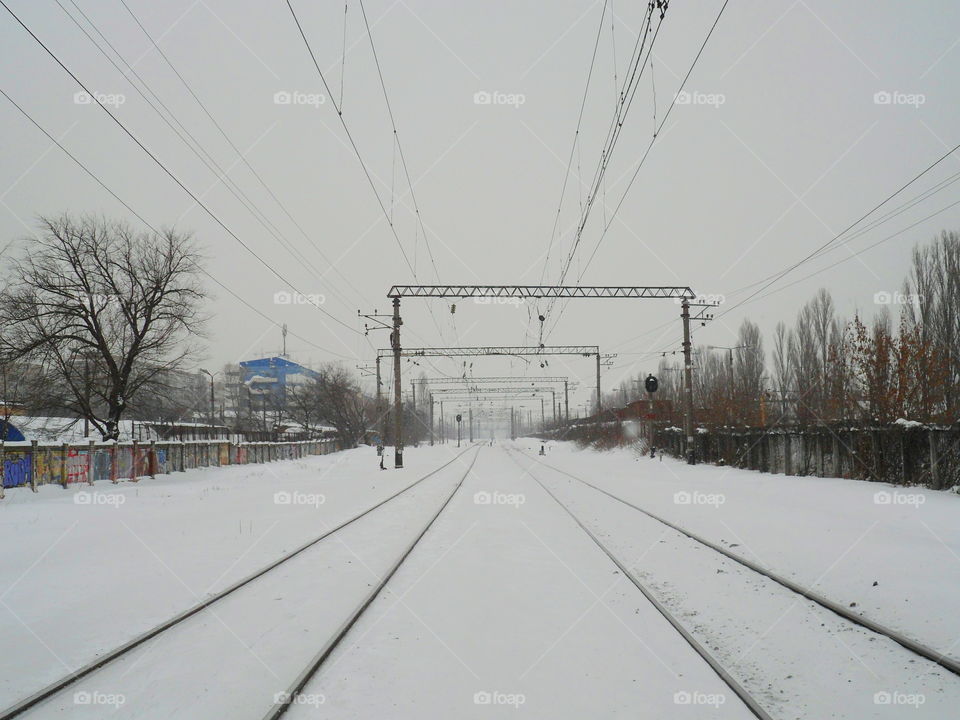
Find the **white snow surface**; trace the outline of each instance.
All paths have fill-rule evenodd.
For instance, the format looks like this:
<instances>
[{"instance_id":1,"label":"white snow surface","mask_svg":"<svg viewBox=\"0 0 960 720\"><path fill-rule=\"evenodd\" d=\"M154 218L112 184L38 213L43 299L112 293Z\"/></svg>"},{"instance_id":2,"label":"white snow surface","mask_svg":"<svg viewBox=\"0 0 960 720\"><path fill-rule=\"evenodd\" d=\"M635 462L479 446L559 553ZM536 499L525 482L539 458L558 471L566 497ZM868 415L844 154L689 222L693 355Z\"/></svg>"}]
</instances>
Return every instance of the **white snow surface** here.
<instances>
[{"instance_id":1,"label":"white snow surface","mask_svg":"<svg viewBox=\"0 0 960 720\"><path fill-rule=\"evenodd\" d=\"M44 702L23 717L259 718L372 588L453 491L476 451L477 463L442 514L313 679L287 718L750 718L747 708L543 488L554 492L776 718L947 718L960 706L960 679L881 636L851 624L669 528L546 467L553 464L707 537L939 649L955 657L960 625L954 611L960 591L960 498L952 494L833 479L795 478L636 457L627 449L600 453L550 441L546 458L536 458L539 441L473 449L428 480L204 611ZM380 471L372 448L278 463L197 470L117 485L9 491L0 504L0 536L6 550L0 569L0 708L5 707L380 501L453 458L457 448L406 448L404 469ZM76 504L77 492L99 494L94 502Z\"/></svg>"}]
</instances>

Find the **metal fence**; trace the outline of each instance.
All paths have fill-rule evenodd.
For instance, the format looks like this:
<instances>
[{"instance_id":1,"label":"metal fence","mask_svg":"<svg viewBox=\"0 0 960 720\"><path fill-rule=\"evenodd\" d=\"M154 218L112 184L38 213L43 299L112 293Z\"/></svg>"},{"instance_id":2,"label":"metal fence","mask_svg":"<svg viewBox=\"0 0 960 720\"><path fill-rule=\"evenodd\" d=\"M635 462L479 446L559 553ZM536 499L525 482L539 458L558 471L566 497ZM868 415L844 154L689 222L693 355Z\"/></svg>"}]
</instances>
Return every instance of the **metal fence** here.
<instances>
[{"instance_id":1,"label":"metal fence","mask_svg":"<svg viewBox=\"0 0 960 720\"><path fill-rule=\"evenodd\" d=\"M0 443L0 470L3 488L26 487L36 488L46 484L58 484L64 487L74 483L91 484L97 480L114 482L132 480L196 468L258 463L299 458L311 455L323 455L339 450L339 440L329 439L316 441L235 443L224 441L160 441L145 443L68 444L50 445L36 442L8 444Z\"/></svg>"},{"instance_id":2,"label":"metal fence","mask_svg":"<svg viewBox=\"0 0 960 720\"><path fill-rule=\"evenodd\" d=\"M879 427L843 427L823 426L789 429L737 429L723 428L697 432L694 442L697 460L766 472L800 476L840 477L907 485L924 485L936 490L960 485L960 427L941 427L892 425ZM685 439L680 428L657 429L655 444L678 457L684 457Z\"/></svg>"}]
</instances>

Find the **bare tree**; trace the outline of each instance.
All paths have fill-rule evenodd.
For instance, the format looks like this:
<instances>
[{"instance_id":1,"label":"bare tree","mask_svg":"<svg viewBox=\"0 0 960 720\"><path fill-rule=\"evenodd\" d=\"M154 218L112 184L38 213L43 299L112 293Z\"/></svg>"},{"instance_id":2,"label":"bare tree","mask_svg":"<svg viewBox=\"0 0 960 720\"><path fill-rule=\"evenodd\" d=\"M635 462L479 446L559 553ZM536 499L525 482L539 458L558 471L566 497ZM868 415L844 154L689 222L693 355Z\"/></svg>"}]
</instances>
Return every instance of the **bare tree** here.
<instances>
[{"instance_id":1,"label":"bare tree","mask_svg":"<svg viewBox=\"0 0 960 720\"><path fill-rule=\"evenodd\" d=\"M305 427L315 426L325 423L333 426L346 446L354 446L361 441L367 429L368 416L366 400L351 373L340 363L331 363L322 366L315 377L309 382L297 388L290 410L294 418Z\"/></svg>"},{"instance_id":2,"label":"bare tree","mask_svg":"<svg viewBox=\"0 0 960 720\"><path fill-rule=\"evenodd\" d=\"M41 218L42 232L13 263L0 302L0 350L37 365L49 379L48 390L64 407L87 419L105 439L118 439L120 420L134 395L147 391L160 374L182 365L195 355L205 319L201 306L205 296L198 278L200 257L189 237L167 229L161 235L134 232L127 224L89 217L77 220L66 215L55 219Z\"/></svg>"}]
</instances>

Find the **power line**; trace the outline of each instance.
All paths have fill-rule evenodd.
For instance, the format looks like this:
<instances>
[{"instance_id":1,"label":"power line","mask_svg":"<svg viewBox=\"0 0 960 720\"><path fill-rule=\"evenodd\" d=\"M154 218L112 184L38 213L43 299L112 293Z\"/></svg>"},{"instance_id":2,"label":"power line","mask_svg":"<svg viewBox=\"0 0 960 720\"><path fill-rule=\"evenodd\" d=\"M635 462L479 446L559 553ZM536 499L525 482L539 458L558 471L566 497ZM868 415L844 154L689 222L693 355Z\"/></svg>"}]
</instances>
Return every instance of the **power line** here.
<instances>
[{"instance_id":1,"label":"power line","mask_svg":"<svg viewBox=\"0 0 960 720\"><path fill-rule=\"evenodd\" d=\"M290 0L285 1L311 59L335 110L338 118L354 153L359 161L364 174L375 196L403 258L413 277L417 280L417 273L408 256L399 237L395 226L374 183L373 178L364 160L344 118L342 107L336 103L326 78L320 67L316 56ZM442 339L443 333L432 310L430 310L430 315ZM418 212L416 217L420 220ZM411 196L413 192L411 184Z\"/></svg>"},{"instance_id":2,"label":"power line","mask_svg":"<svg viewBox=\"0 0 960 720\"><path fill-rule=\"evenodd\" d=\"M55 137L35 120L29 113L0 87L0 93L30 122L91 178L149 229L158 235L162 233L116 193L98 176L92 171ZM223 283L201 266L194 264L198 270L248 308L279 328L282 324L265 314ZM344 355L323 347L291 331L290 334L315 348L343 358L351 359L350 356Z\"/></svg>"},{"instance_id":3,"label":"power line","mask_svg":"<svg viewBox=\"0 0 960 720\"><path fill-rule=\"evenodd\" d=\"M136 136L96 96L10 8L5 0L0 0L0 4L18 23L71 78L83 89L124 133L132 140L200 207L226 232L275 276L298 294L305 295L238 236L215 214ZM319 311L337 323L355 333L360 333L318 305L313 304Z\"/></svg>"},{"instance_id":4,"label":"power line","mask_svg":"<svg viewBox=\"0 0 960 720\"><path fill-rule=\"evenodd\" d=\"M171 129L190 151L222 182L226 188L254 217L261 226L299 263L305 264L318 276L322 274L282 233L257 206L254 202L229 175L193 134L184 125L144 79L74 1L69 1L87 22L154 99L166 112L170 120L157 107L104 50L63 5L59 0L55 0L58 5L84 35L124 78L167 126ZM217 127L234 149L241 160L246 162L245 157L230 140L219 126ZM180 78L182 83L186 83L160 49L156 49ZM172 124L170 118L180 129Z\"/></svg>"},{"instance_id":5,"label":"power line","mask_svg":"<svg viewBox=\"0 0 960 720\"><path fill-rule=\"evenodd\" d=\"M657 37L662 26L666 10L666 4L661 9L660 20L651 34L655 4L651 1L648 5L643 32L638 34L628 67L632 69L626 74L598 163L589 187L589 192L578 223L573 243L561 271L559 284L564 282L580 244L595 201L604 185L605 176L614 150L621 135L624 122L635 97L643 71L647 66ZM550 317L557 300L551 300L543 316ZM541 323L541 343L543 340L543 324ZM647 46L647 37L651 40ZM647 48L645 57L643 50Z\"/></svg>"},{"instance_id":6,"label":"power line","mask_svg":"<svg viewBox=\"0 0 960 720\"><path fill-rule=\"evenodd\" d=\"M933 169L960 148L959 143L903 185L865 213L839 233L800 260L783 270L757 290L752 293L746 298L719 313L718 317L725 315L749 301L798 267L804 264L833 244L849 231Z\"/></svg>"},{"instance_id":7,"label":"power line","mask_svg":"<svg viewBox=\"0 0 960 720\"><path fill-rule=\"evenodd\" d=\"M347 287L352 289L350 281L334 263L328 258L319 245L307 232L292 214L259 173L251 164L216 119L205 104L148 31L137 16L130 8L125 0L120 0L124 7L161 57L174 73L191 96L237 155L241 161L267 192L281 210L329 267L340 275L343 280L347 282ZM75 5L74 0L70 1ZM358 293L354 292L360 298Z\"/></svg>"},{"instance_id":8,"label":"power line","mask_svg":"<svg viewBox=\"0 0 960 720\"><path fill-rule=\"evenodd\" d=\"M677 102L677 100L701 57L721 18L730 0L725 0L682 81L677 92L655 131L630 180L627 185L602 232L590 256L578 275L578 283L592 262L600 246L638 176L654 144ZM566 307L564 303L548 334L554 330Z\"/></svg>"}]
</instances>

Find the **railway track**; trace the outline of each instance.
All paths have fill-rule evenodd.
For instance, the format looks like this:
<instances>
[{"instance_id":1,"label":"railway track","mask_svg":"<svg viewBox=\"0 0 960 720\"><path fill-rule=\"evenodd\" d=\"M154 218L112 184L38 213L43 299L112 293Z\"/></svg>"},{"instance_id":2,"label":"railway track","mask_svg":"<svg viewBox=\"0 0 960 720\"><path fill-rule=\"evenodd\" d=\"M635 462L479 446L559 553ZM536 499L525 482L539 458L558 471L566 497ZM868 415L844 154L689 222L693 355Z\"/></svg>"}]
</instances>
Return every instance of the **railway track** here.
<instances>
[{"instance_id":1,"label":"railway track","mask_svg":"<svg viewBox=\"0 0 960 720\"><path fill-rule=\"evenodd\" d=\"M474 456L466 470L454 488L416 537L407 546L380 581L363 599L330 639L324 645L299 674L284 693L279 694L279 699L264 716L263 720L276 720L284 715L310 680L318 673L322 666L398 570L420 541L427 533L457 493L476 462L481 446L477 446Z\"/></svg>"},{"instance_id":2,"label":"railway track","mask_svg":"<svg viewBox=\"0 0 960 720\"><path fill-rule=\"evenodd\" d=\"M926 645L906 636L871 619L858 614L841 604L835 601L738 554L687 529L573 474L523 453L527 457L532 459L540 465L572 479L632 509L641 513L667 527L745 567L769 579L812 602L851 622L892 640L912 652L940 666L954 674L960 676L960 662Z\"/></svg>"},{"instance_id":3,"label":"railway track","mask_svg":"<svg viewBox=\"0 0 960 720\"><path fill-rule=\"evenodd\" d=\"M699 642L669 610L640 580L634 572L621 561L597 535L588 528L567 505L561 500L538 478L519 462L512 452L508 450L511 459L549 495L583 531L624 575L674 628L692 648L714 671L724 684L732 690L758 720L775 720L772 716L763 708L753 695L731 675L703 644Z\"/></svg>"},{"instance_id":4,"label":"railway track","mask_svg":"<svg viewBox=\"0 0 960 720\"><path fill-rule=\"evenodd\" d=\"M326 539L370 514L419 485L459 460L474 448L468 447L447 462L380 501L278 558L265 566L147 631L139 635L1 711L0 720L10 720L26 712L80 680L128 654L150 640L175 627L209 607L249 585L258 579ZM439 514L439 511L392 568L387 578L392 575ZM337 643L372 599L372 595L357 613L337 632ZM460 487L476 460L477 451L461 479L442 507L441 511Z\"/></svg>"}]
</instances>

